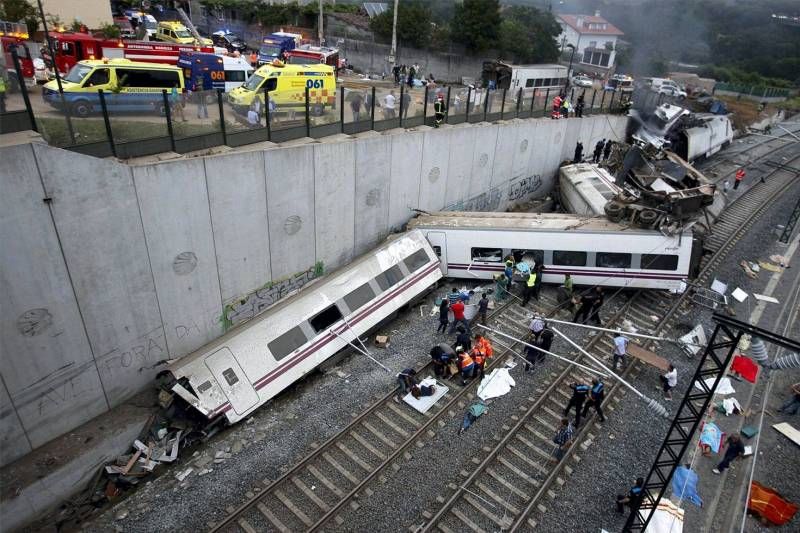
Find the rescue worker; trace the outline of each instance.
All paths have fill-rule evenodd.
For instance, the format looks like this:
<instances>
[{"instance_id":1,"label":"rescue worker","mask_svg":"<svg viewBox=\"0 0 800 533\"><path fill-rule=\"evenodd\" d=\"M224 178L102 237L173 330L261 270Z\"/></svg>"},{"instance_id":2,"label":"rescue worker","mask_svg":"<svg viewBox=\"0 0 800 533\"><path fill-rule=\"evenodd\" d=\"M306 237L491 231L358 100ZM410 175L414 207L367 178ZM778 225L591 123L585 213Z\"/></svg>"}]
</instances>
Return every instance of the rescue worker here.
<instances>
[{"instance_id":1,"label":"rescue worker","mask_svg":"<svg viewBox=\"0 0 800 533\"><path fill-rule=\"evenodd\" d=\"M557 296L559 307L563 307L567 310L571 310L574 308L573 297L574 290L573 281L570 274L565 274L564 283L559 288Z\"/></svg>"},{"instance_id":2,"label":"rescue worker","mask_svg":"<svg viewBox=\"0 0 800 533\"><path fill-rule=\"evenodd\" d=\"M637 512L642 502L644 494L644 478L640 477L636 479L635 484L630 490L627 496L621 495L617 495L616 505L617 505L616 509L617 513L622 514L624 513L624 506L626 503L630 507L632 512Z\"/></svg>"},{"instance_id":3,"label":"rescue worker","mask_svg":"<svg viewBox=\"0 0 800 533\"><path fill-rule=\"evenodd\" d=\"M623 336L620 332L616 332L613 339L614 345L612 357L612 369L616 372L618 363L621 360L623 369L627 366L626 361L627 351L627 347L630 341L627 337Z\"/></svg>"},{"instance_id":4,"label":"rescue worker","mask_svg":"<svg viewBox=\"0 0 800 533\"><path fill-rule=\"evenodd\" d=\"M546 328L547 324L544 318L538 315L535 315L529 325L531 333L534 337L534 341L537 343L541 334L544 330Z\"/></svg>"},{"instance_id":5,"label":"rescue worker","mask_svg":"<svg viewBox=\"0 0 800 533\"><path fill-rule=\"evenodd\" d=\"M578 141L575 148L574 154L574 158L573 163L579 163L582 161L583 151L583 147L582 142Z\"/></svg>"},{"instance_id":6,"label":"rescue worker","mask_svg":"<svg viewBox=\"0 0 800 533\"><path fill-rule=\"evenodd\" d=\"M560 117L561 106L563 101L560 94L553 99L552 106L551 119L559 119Z\"/></svg>"},{"instance_id":7,"label":"rescue worker","mask_svg":"<svg viewBox=\"0 0 800 533\"><path fill-rule=\"evenodd\" d=\"M459 333L453 346L455 348L459 346L463 347L464 351L470 351L472 348L472 341L469 333L465 330L463 326L459 326L457 330Z\"/></svg>"},{"instance_id":8,"label":"rescue worker","mask_svg":"<svg viewBox=\"0 0 800 533\"><path fill-rule=\"evenodd\" d=\"M563 414L566 418L569 414L570 411L574 405L576 412L576 418L575 425L576 427L580 425L583 405L590 390L589 386L583 383L574 383L571 387L573 390L573 394Z\"/></svg>"},{"instance_id":9,"label":"rescue worker","mask_svg":"<svg viewBox=\"0 0 800 533\"><path fill-rule=\"evenodd\" d=\"M537 275L535 271L532 271L529 275L525 286L523 302L521 304L522 307L525 307L530 300L534 293L534 287L535 289Z\"/></svg>"},{"instance_id":10,"label":"rescue worker","mask_svg":"<svg viewBox=\"0 0 800 533\"><path fill-rule=\"evenodd\" d=\"M434 368L435 375L439 377L444 377L447 372L447 365L456 358L456 353L451 346L445 343L440 343L432 348L430 352L431 357Z\"/></svg>"},{"instance_id":11,"label":"rescue worker","mask_svg":"<svg viewBox=\"0 0 800 533\"><path fill-rule=\"evenodd\" d=\"M582 416L585 418L590 407L593 407L596 412L599 416L601 422L605 422L606 419L602 410L602 403L604 399L604 385L599 378L593 378L591 387L589 401L584 405Z\"/></svg>"},{"instance_id":12,"label":"rescue worker","mask_svg":"<svg viewBox=\"0 0 800 533\"><path fill-rule=\"evenodd\" d=\"M439 325L437 328L437 333L446 333L449 322L449 301L447 298L443 298L441 303L439 307Z\"/></svg>"},{"instance_id":13,"label":"rescue worker","mask_svg":"<svg viewBox=\"0 0 800 533\"><path fill-rule=\"evenodd\" d=\"M536 276L533 293L533 298L538 301L541 288L543 280L543 274L544 266L542 262L538 262L534 268L534 272L536 273Z\"/></svg>"},{"instance_id":14,"label":"rescue worker","mask_svg":"<svg viewBox=\"0 0 800 533\"><path fill-rule=\"evenodd\" d=\"M468 322L465 318L465 307L464 303L460 300L450 304L450 309L453 313L454 319L448 334L454 333L458 324L462 324L466 332L470 331Z\"/></svg>"},{"instance_id":15,"label":"rescue worker","mask_svg":"<svg viewBox=\"0 0 800 533\"><path fill-rule=\"evenodd\" d=\"M480 334L475 334L475 343L486 357L489 358L493 357L493 347L489 339Z\"/></svg>"},{"instance_id":16,"label":"rescue worker","mask_svg":"<svg viewBox=\"0 0 800 533\"><path fill-rule=\"evenodd\" d=\"M595 146L593 154L592 162L596 164L600 162L604 146L605 139L601 139Z\"/></svg>"},{"instance_id":17,"label":"rescue worker","mask_svg":"<svg viewBox=\"0 0 800 533\"><path fill-rule=\"evenodd\" d=\"M603 151L603 161L608 160L608 159L610 155L613 144L613 141L610 139L608 139L605 144Z\"/></svg>"},{"instance_id":18,"label":"rescue worker","mask_svg":"<svg viewBox=\"0 0 800 533\"><path fill-rule=\"evenodd\" d=\"M545 360L546 352L549 352L554 338L554 333L549 328L545 327L537 341L534 341L534 346L526 346L526 358L525 371L532 371L537 363L543 363Z\"/></svg>"},{"instance_id":19,"label":"rescue worker","mask_svg":"<svg viewBox=\"0 0 800 533\"><path fill-rule=\"evenodd\" d=\"M604 303L604 299L603 288L599 286L595 287L595 292L596 296L591 308L591 313L589 317L589 322L594 322L598 327L602 325L599 313L601 308Z\"/></svg>"},{"instance_id":20,"label":"rescue worker","mask_svg":"<svg viewBox=\"0 0 800 533\"><path fill-rule=\"evenodd\" d=\"M583 94L579 95L575 109L576 113L576 117L581 118L582 118L583 110L585 106L584 92Z\"/></svg>"},{"instance_id":21,"label":"rescue worker","mask_svg":"<svg viewBox=\"0 0 800 533\"><path fill-rule=\"evenodd\" d=\"M479 319L483 325L486 325L487 315L488 311L489 303L488 295L484 292L481 298L478 302L478 311L476 320Z\"/></svg>"},{"instance_id":22,"label":"rescue worker","mask_svg":"<svg viewBox=\"0 0 800 533\"><path fill-rule=\"evenodd\" d=\"M512 287L513 279L513 275L515 263L513 258L514 257L510 256L506 259L505 264L504 273L507 279L507 289L510 294Z\"/></svg>"},{"instance_id":23,"label":"rescue worker","mask_svg":"<svg viewBox=\"0 0 800 533\"><path fill-rule=\"evenodd\" d=\"M398 394L394 398L395 402L400 403L403 397L411 391L412 387L416 386L417 382L415 377L416 371L412 368L407 368L397 374L396 378L399 388Z\"/></svg>"},{"instance_id":24,"label":"rescue worker","mask_svg":"<svg viewBox=\"0 0 800 533\"><path fill-rule=\"evenodd\" d=\"M561 105L560 113L562 118L569 118L569 114L571 105L567 97L565 95L562 100Z\"/></svg>"},{"instance_id":25,"label":"rescue worker","mask_svg":"<svg viewBox=\"0 0 800 533\"><path fill-rule=\"evenodd\" d=\"M484 374L485 361L493 356L493 348L487 339L479 334L475 334L474 345L471 355L476 364L476 370L477 376L482 378Z\"/></svg>"},{"instance_id":26,"label":"rescue worker","mask_svg":"<svg viewBox=\"0 0 800 533\"><path fill-rule=\"evenodd\" d=\"M434 104L435 122L435 127L438 128L444 121L447 108L446 103L445 105L443 94L439 93Z\"/></svg>"},{"instance_id":27,"label":"rescue worker","mask_svg":"<svg viewBox=\"0 0 800 533\"><path fill-rule=\"evenodd\" d=\"M592 306L597 296L591 292L587 292L589 293L582 294L580 298L580 305L573 319L573 322L584 324L588 318L591 311Z\"/></svg>"},{"instance_id":28,"label":"rescue worker","mask_svg":"<svg viewBox=\"0 0 800 533\"><path fill-rule=\"evenodd\" d=\"M476 366L471 356L465 351L463 347L460 346L456 348L456 352L458 359L458 367L461 373L461 385L465 387L467 383L466 378L472 378L474 374Z\"/></svg>"},{"instance_id":29,"label":"rescue worker","mask_svg":"<svg viewBox=\"0 0 800 533\"><path fill-rule=\"evenodd\" d=\"M256 69L258 65L258 56L257 52L254 50L250 53L249 57L249 61L253 69Z\"/></svg>"},{"instance_id":30,"label":"rescue worker","mask_svg":"<svg viewBox=\"0 0 800 533\"><path fill-rule=\"evenodd\" d=\"M740 168L736 171L735 176L735 181L733 189L736 191L745 177L746 173L744 169Z\"/></svg>"},{"instance_id":31,"label":"rescue worker","mask_svg":"<svg viewBox=\"0 0 800 533\"><path fill-rule=\"evenodd\" d=\"M494 274L495 288L495 301L500 302L504 301L508 295L508 284L507 277L503 274Z\"/></svg>"}]
</instances>

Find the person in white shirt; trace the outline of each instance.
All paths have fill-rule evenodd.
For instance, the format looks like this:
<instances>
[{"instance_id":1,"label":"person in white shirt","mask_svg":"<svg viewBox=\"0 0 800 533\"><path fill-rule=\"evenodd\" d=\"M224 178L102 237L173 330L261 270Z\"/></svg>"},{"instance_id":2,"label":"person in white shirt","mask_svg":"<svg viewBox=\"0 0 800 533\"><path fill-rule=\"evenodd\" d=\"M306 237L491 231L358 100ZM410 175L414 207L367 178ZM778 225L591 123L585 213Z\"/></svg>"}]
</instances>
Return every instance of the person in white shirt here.
<instances>
[{"instance_id":1,"label":"person in white shirt","mask_svg":"<svg viewBox=\"0 0 800 533\"><path fill-rule=\"evenodd\" d=\"M669 371L665 374L660 376L660 381L661 379L664 395L665 400L672 400L672 395L671 391L677 384L677 372L674 366L670 364L669 367Z\"/></svg>"},{"instance_id":2,"label":"person in white shirt","mask_svg":"<svg viewBox=\"0 0 800 533\"><path fill-rule=\"evenodd\" d=\"M614 371L616 371L618 362L621 361L623 369L626 367L626 363L627 347L630 341L627 337L623 336L620 332L616 332L614 336L613 363L612 367Z\"/></svg>"},{"instance_id":3,"label":"person in white shirt","mask_svg":"<svg viewBox=\"0 0 800 533\"><path fill-rule=\"evenodd\" d=\"M541 334L546 326L546 321L540 316L534 316L534 317L529 326L529 327L534 337L535 341L538 341Z\"/></svg>"},{"instance_id":4,"label":"person in white shirt","mask_svg":"<svg viewBox=\"0 0 800 533\"><path fill-rule=\"evenodd\" d=\"M395 118L395 105L396 99L393 91L389 91L391 92L385 97L384 102L384 111L386 119L390 119Z\"/></svg>"}]
</instances>

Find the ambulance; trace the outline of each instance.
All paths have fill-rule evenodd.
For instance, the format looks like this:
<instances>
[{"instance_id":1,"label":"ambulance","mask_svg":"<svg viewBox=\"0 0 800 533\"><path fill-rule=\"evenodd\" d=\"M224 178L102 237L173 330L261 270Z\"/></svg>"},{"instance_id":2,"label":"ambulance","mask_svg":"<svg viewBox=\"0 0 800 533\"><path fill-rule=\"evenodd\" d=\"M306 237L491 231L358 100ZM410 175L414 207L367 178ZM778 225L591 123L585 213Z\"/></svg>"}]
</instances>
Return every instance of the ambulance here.
<instances>
[{"instance_id":1,"label":"ambulance","mask_svg":"<svg viewBox=\"0 0 800 533\"><path fill-rule=\"evenodd\" d=\"M183 70L177 66L138 62L134 62L126 59L106 59L79 61L62 80L64 102L73 116L86 117L101 110L98 90L103 89L108 112L155 112L159 114L165 114L162 90L170 93L174 87L181 93L185 89ZM43 86L43 97L45 102L58 109L63 108L56 81L51 81Z\"/></svg>"},{"instance_id":2,"label":"ambulance","mask_svg":"<svg viewBox=\"0 0 800 533\"><path fill-rule=\"evenodd\" d=\"M263 104L265 91L269 91L271 99L279 110L289 110L301 112L305 111L305 89L309 88L309 106L311 114L319 116L323 114L326 107L334 107L336 100L336 80L333 67L321 64L309 65L301 65L285 64L276 60L257 69L245 84L228 93L228 101L237 112L245 115L257 94Z\"/></svg>"},{"instance_id":3,"label":"ambulance","mask_svg":"<svg viewBox=\"0 0 800 533\"><path fill-rule=\"evenodd\" d=\"M157 41L170 42L178 44L198 44L201 46L213 46L211 39L203 38L201 43L196 43L196 39L191 33L188 28L179 22L171 21L164 21L159 22L155 37Z\"/></svg>"}]
</instances>

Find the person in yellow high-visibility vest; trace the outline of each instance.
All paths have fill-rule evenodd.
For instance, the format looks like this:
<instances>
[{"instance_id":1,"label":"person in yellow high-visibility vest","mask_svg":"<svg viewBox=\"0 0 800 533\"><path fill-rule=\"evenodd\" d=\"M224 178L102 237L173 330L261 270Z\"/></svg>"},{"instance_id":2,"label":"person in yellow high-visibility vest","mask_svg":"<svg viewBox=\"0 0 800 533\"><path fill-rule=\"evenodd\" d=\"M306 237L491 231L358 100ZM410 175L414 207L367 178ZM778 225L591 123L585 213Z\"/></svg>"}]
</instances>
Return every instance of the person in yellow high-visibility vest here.
<instances>
[{"instance_id":1,"label":"person in yellow high-visibility vest","mask_svg":"<svg viewBox=\"0 0 800 533\"><path fill-rule=\"evenodd\" d=\"M537 274L535 270L530 273L528 278L524 292L524 296L523 301L521 305L525 307L533 295L536 286Z\"/></svg>"},{"instance_id":2,"label":"person in yellow high-visibility vest","mask_svg":"<svg viewBox=\"0 0 800 533\"><path fill-rule=\"evenodd\" d=\"M6 96L7 86L6 81L2 74L0 74L0 113L6 113Z\"/></svg>"}]
</instances>

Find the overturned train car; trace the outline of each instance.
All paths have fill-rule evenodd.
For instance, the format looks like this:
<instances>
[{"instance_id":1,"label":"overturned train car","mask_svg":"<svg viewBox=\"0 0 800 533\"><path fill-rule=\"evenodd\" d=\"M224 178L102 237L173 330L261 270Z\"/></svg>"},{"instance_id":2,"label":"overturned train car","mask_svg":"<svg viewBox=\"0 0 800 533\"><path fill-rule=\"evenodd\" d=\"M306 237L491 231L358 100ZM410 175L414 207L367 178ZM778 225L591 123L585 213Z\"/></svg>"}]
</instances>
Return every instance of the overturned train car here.
<instances>
[{"instance_id":1,"label":"overturned train car","mask_svg":"<svg viewBox=\"0 0 800 533\"><path fill-rule=\"evenodd\" d=\"M198 413L210 422L236 423L322 363L424 293L442 277L437 256L420 231L412 231L389 239L376 249L335 272L316 281L257 316L245 324L232 330L213 342L173 363L161 376L162 388L190 412Z\"/></svg>"}]
</instances>

